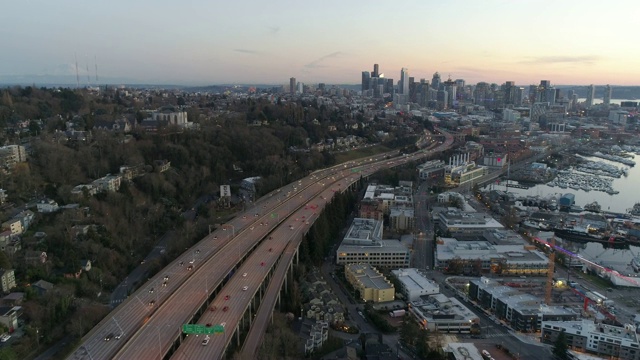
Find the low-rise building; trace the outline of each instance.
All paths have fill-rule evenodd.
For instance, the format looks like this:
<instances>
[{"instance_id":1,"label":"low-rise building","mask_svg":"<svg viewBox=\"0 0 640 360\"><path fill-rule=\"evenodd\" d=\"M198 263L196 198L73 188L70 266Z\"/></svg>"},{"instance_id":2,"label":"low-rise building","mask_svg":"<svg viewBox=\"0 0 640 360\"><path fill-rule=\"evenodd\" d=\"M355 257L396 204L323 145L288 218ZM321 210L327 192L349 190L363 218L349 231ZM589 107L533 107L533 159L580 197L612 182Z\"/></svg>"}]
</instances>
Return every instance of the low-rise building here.
<instances>
[{"instance_id":1,"label":"low-rise building","mask_svg":"<svg viewBox=\"0 0 640 360\"><path fill-rule=\"evenodd\" d=\"M438 238L435 259L435 267L444 272L455 274L478 274L488 272L505 275L546 275L548 271L548 258L541 252L533 247L526 245L493 245L485 241L467 241L461 242L452 238Z\"/></svg>"},{"instance_id":2,"label":"low-rise building","mask_svg":"<svg viewBox=\"0 0 640 360\"><path fill-rule=\"evenodd\" d=\"M379 266L395 268L410 267L410 250L398 240L381 240L382 234L383 222L370 219L354 218L352 224L336 252L336 264L343 265L354 263L368 263L374 266Z\"/></svg>"},{"instance_id":3,"label":"low-rise building","mask_svg":"<svg viewBox=\"0 0 640 360\"><path fill-rule=\"evenodd\" d=\"M435 331L450 333L471 333L472 327L478 326L480 320L474 313L455 298L449 298L442 294L434 294L409 303L409 312L414 316L424 329Z\"/></svg>"},{"instance_id":4,"label":"low-rise building","mask_svg":"<svg viewBox=\"0 0 640 360\"><path fill-rule=\"evenodd\" d=\"M9 332L13 332L18 326L18 318L22 312L22 306L8 306L6 307L0 307L0 323L8 328Z\"/></svg>"},{"instance_id":5,"label":"low-rise building","mask_svg":"<svg viewBox=\"0 0 640 360\"><path fill-rule=\"evenodd\" d=\"M413 229L415 225L414 211L412 208L400 207L395 207L390 209L389 219L390 223L390 226L393 231L408 231Z\"/></svg>"},{"instance_id":6,"label":"low-rise building","mask_svg":"<svg viewBox=\"0 0 640 360\"><path fill-rule=\"evenodd\" d=\"M59 206L55 200L51 199L47 199L45 200L41 200L36 206L38 212L41 213L50 213L55 212L59 210Z\"/></svg>"},{"instance_id":7,"label":"low-rise building","mask_svg":"<svg viewBox=\"0 0 640 360\"><path fill-rule=\"evenodd\" d=\"M12 218L2 223L2 230L7 230L11 232L11 235L19 235L23 233L24 231L24 227L23 229L22 222L17 218Z\"/></svg>"},{"instance_id":8,"label":"low-rise building","mask_svg":"<svg viewBox=\"0 0 640 360\"><path fill-rule=\"evenodd\" d=\"M400 283L400 289L396 289L397 291L402 293L407 301L418 301L421 296L436 294L440 292L439 286L436 282L429 279L421 273L416 268L403 268L405 269L392 270L392 273Z\"/></svg>"},{"instance_id":9,"label":"low-rise building","mask_svg":"<svg viewBox=\"0 0 640 360\"><path fill-rule=\"evenodd\" d=\"M568 307L545 305L540 297L518 291L517 288L503 285L486 277L471 280L469 284L469 299L473 301L486 310L493 312L497 318L504 321L510 325L514 330L524 332L535 332L540 331L543 321L570 321L578 319L579 314ZM506 283L514 286L521 286L524 284L515 282L513 283Z\"/></svg>"},{"instance_id":10,"label":"low-rise building","mask_svg":"<svg viewBox=\"0 0 640 360\"><path fill-rule=\"evenodd\" d=\"M37 281L31 285L36 291L41 296L52 290L54 286L53 284L44 280L39 280Z\"/></svg>"},{"instance_id":11,"label":"low-rise building","mask_svg":"<svg viewBox=\"0 0 640 360\"><path fill-rule=\"evenodd\" d=\"M365 263L358 264L350 264L345 266L345 276L347 280L359 293L363 301L372 301L375 303L393 301L395 298L395 290L393 286L383 275L370 265Z\"/></svg>"},{"instance_id":12,"label":"low-rise building","mask_svg":"<svg viewBox=\"0 0 640 360\"><path fill-rule=\"evenodd\" d=\"M433 217L434 225L438 227L441 232L460 240L476 240L480 238L485 231L495 229L503 229L504 226L487 214L472 212L464 212L459 209L450 207L442 211L434 212Z\"/></svg>"},{"instance_id":13,"label":"low-rise building","mask_svg":"<svg viewBox=\"0 0 640 360\"><path fill-rule=\"evenodd\" d=\"M14 271L13 269L0 269L0 281L3 293L9 293L11 289L15 288L16 286L15 276Z\"/></svg>"},{"instance_id":14,"label":"low-rise building","mask_svg":"<svg viewBox=\"0 0 640 360\"><path fill-rule=\"evenodd\" d=\"M121 183L122 177L119 175L112 175L108 175L103 177L95 180L91 183L101 192L115 192L119 190Z\"/></svg>"},{"instance_id":15,"label":"low-rise building","mask_svg":"<svg viewBox=\"0 0 640 360\"><path fill-rule=\"evenodd\" d=\"M472 343L449 343L443 346L443 352L447 355L447 359L454 360L485 360L476 346Z\"/></svg>"},{"instance_id":16,"label":"low-rise building","mask_svg":"<svg viewBox=\"0 0 640 360\"><path fill-rule=\"evenodd\" d=\"M328 340L328 333L329 328L328 323L323 321L307 322L303 322L300 334L304 340L304 348L305 354L309 354L321 348L324 343Z\"/></svg>"},{"instance_id":17,"label":"low-rise building","mask_svg":"<svg viewBox=\"0 0 640 360\"><path fill-rule=\"evenodd\" d=\"M548 344L554 344L560 333L564 332L566 341L569 349L580 352L587 352L623 360L640 360L640 344L635 326L629 325L622 327L598 323L586 319L578 321L546 321L542 323L541 342Z\"/></svg>"},{"instance_id":18,"label":"low-rise building","mask_svg":"<svg viewBox=\"0 0 640 360\"><path fill-rule=\"evenodd\" d=\"M417 167L420 180L427 180L431 182L439 182L444 179L445 169L445 165L444 161L440 160L431 160L422 164Z\"/></svg>"}]
</instances>

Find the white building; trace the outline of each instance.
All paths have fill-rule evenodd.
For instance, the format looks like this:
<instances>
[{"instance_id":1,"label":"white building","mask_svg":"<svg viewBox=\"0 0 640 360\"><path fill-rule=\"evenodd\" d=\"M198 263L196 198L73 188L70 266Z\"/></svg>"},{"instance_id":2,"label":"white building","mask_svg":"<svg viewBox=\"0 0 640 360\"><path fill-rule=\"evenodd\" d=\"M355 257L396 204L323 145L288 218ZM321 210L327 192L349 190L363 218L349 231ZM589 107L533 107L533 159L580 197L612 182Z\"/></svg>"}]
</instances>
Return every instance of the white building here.
<instances>
[{"instance_id":1,"label":"white building","mask_svg":"<svg viewBox=\"0 0 640 360\"><path fill-rule=\"evenodd\" d=\"M58 211L59 207L56 201L55 201L51 199L46 199L48 200L43 200L39 202L36 206L39 213L49 213Z\"/></svg>"},{"instance_id":2,"label":"white building","mask_svg":"<svg viewBox=\"0 0 640 360\"><path fill-rule=\"evenodd\" d=\"M355 218L352 224L336 252L336 263L340 265L355 263L368 263L373 266L394 267L409 267L411 257L409 249L397 240L382 240L382 234L383 222L372 219Z\"/></svg>"},{"instance_id":3,"label":"white building","mask_svg":"<svg viewBox=\"0 0 640 360\"><path fill-rule=\"evenodd\" d=\"M401 288L396 290L401 293L402 293L407 301L418 301L421 296L437 294L439 293L439 285L434 281L430 280L416 269L414 268L402 268L404 269L392 270L392 273L401 284Z\"/></svg>"},{"instance_id":4,"label":"white building","mask_svg":"<svg viewBox=\"0 0 640 360\"><path fill-rule=\"evenodd\" d=\"M110 174L106 176L99 179L94 180L92 183L99 191L104 192L114 192L119 190L121 183L122 176L118 175L110 175Z\"/></svg>"},{"instance_id":5,"label":"white building","mask_svg":"<svg viewBox=\"0 0 640 360\"><path fill-rule=\"evenodd\" d=\"M541 341L548 344L553 344L557 338L560 332L564 332L567 343L569 349L581 352L587 352L623 360L636 360L640 359L640 344L635 326L629 325L621 327L599 323L595 323L591 320L582 320L580 321L545 321L542 326Z\"/></svg>"},{"instance_id":6,"label":"white building","mask_svg":"<svg viewBox=\"0 0 640 360\"><path fill-rule=\"evenodd\" d=\"M429 295L426 300L419 300L409 303L409 313L414 316L424 329L446 333L470 333L473 326L478 326L480 319L469 309L465 306L456 298L449 298L442 294L437 294L433 295Z\"/></svg>"}]
</instances>

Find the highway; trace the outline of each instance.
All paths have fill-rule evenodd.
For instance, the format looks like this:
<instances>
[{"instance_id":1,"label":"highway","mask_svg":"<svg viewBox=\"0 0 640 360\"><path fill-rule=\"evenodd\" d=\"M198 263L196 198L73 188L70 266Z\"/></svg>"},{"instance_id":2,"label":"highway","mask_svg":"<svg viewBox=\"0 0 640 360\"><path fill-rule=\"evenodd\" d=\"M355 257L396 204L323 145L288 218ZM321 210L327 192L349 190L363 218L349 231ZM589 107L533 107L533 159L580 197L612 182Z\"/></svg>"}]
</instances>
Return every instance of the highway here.
<instances>
[{"instance_id":1,"label":"highway","mask_svg":"<svg viewBox=\"0 0 640 360\"><path fill-rule=\"evenodd\" d=\"M217 321L228 323L225 334L232 333L241 319L256 291L264 291L266 276L275 268L277 260L281 258L288 243L301 237L315 219L313 213L321 212L322 200L328 199L335 192L344 190L349 184L357 181L361 174L370 174L382 167L396 166L407 161L419 159L431 152L422 151L417 153L400 157L400 161L387 161L384 154L365 160L351 162L315 172L307 177L268 194L257 202L253 209L242 214L202 240L157 274L119 306L85 336L79 348L68 359L147 358L162 358L181 337L182 325L196 319L203 321ZM223 339L212 337L208 346L196 345L202 351L223 351ZM176 356L186 349L190 349L194 346L180 346L176 352ZM452 144L449 140L437 147L444 149ZM194 341L195 335L184 339L185 345ZM211 299L213 305L203 306ZM208 311L212 306L216 306L216 311ZM324 191L319 199L313 198ZM247 272L246 278L238 275ZM345 181L352 174L358 175ZM247 291L241 289L248 285Z\"/></svg>"}]
</instances>

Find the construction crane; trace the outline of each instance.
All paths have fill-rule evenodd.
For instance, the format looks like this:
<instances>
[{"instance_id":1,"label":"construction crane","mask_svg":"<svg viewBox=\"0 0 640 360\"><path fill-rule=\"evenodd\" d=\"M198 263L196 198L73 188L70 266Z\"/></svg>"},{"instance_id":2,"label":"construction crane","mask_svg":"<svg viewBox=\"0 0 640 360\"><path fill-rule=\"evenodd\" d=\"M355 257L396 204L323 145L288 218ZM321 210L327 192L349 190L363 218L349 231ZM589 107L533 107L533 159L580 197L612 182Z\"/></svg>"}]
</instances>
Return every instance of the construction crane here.
<instances>
[{"instance_id":1,"label":"construction crane","mask_svg":"<svg viewBox=\"0 0 640 360\"><path fill-rule=\"evenodd\" d=\"M547 282L545 290L545 304L549 306L551 305L551 301L552 289L554 281L553 282L555 263L555 237L552 237L551 242L551 250L550 248Z\"/></svg>"}]
</instances>

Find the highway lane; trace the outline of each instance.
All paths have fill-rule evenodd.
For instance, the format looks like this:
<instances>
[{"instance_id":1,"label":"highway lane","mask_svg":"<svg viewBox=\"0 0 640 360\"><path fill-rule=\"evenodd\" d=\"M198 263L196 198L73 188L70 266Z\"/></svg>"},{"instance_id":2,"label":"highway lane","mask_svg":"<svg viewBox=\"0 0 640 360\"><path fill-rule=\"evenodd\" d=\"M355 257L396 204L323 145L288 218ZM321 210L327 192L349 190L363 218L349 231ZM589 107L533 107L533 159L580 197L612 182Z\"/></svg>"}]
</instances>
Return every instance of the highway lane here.
<instances>
[{"instance_id":1,"label":"highway lane","mask_svg":"<svg viewBox=\"0 0 640 360\"><path fill-rule=\"evenodd\" d=\"M209 324L214 325L225 323L225 334L212 336L207 346L201 345L203 337L189 336L183 342L172 358L179 359L183 358L192 359L215 359L222 358L225 350L235 330L242 320L244 315L250 304L255 304L253 299L256 292L263 293L268 286L266 277L268 272L282 264L288 264L287 259L283 259L282 255L286 247L291 243L299 244L306 230L308 230L317 215L313 215L314 210L302 208L293 214L289 219L296 217L299 221L289 220L273 232L269 239L264 242L250 255L248 259L238 270L213 301L209 308L215 306L217 310L205 312L198 320L198 324ZM251 307L250 316L256 313L257 309ZM248 290L243 290L244 286L248 286ZM227 311L222 311L225 307L229 307ZM318 197L315 201L321 201Z\"/></svg>"},{"instance_id":2,"label":"highway lane","mask_svg":"<svg viewBox=\"0 0 640 360\"><path fill-rule=\"evenodd\" d=\"M166 288L159 292L148 293L148 286L144 286L106 318L87 335L79 348L70 358L79 359L110 358L114 351L121 347L134 334L140 336L136 330L143 325L147 325L141 331L148 328L149 319L159 318L152 314L163 308L162 304L171 299L177 289L183 287L185 280L193 277L197 272L200 277L199 264L217 252L224 252L232 239L218 241L217 237L222 235L222 231L217 231L204 239L176 260L147 283L158 284L166 271L170 269L174 269L179 262L183 262L185 267L195 257L194 252L200 249L202 258L194 263L195 267L194 271L188 272L171 270L173 275ZM368 165L374 166L376 170L383 165L374 163L373 157L366 160L354 161L315 172L300 182L290 184L267 195L263 199L279 198L281 194L288 194L292 197L300 193L301 183L311 180L318 182L323 175L333 176L339 170ZM233 220L228 228L233 233L256 225L259 221L249 222L251 214L246 213L243 217L239 217ZM282 210L282 203L288 201L289 197L284 196L280 201L270 203L265 210L271 211L276 205ZM109 334L122 335L122 339L113 339L104 342L104 337ZM249 244L239 243L239 246L253 245L258 240L253 238ZM284 218L286 214L278 213L277 219ZM169 333L158 331L161 327L156 324L157 333ZM152 306L148 305L152 300L157 302ZM226 257L225 260L233 261L232 257ZM171 323L167 322L165 326L171 328ZM190 294L187 298L192 299L194 295ZM218 278L227 274L217 274ZM162 340L159 334L158 338L161 345ZM405 159L412 159L416 157L412 156ZM292 210L288 204L288 211ZM330 182L327 178L324 183ZM183 300L180 307L185 304ZM177 308L174 304L171 308Z\"/></svg>"},{"instance_id":3,"label":"highway lane","mask_svg":"<svg viewBox=\"0 0 640 360\"><path fill-rule=\"evenodd\" d=\"M153 316L118 353L115 358L128 359L142 358L152 352L153 345L148 339L157 337L161 351L165 352L178 336L177 329L190 319L210 295L210 291L218 286L220 282L230 274L238 262L246 255L251 256L250 249L255 246L258 240L267 236L270 231L270 226L259 226L260 222L269 221L273 222L277 219L285 220L291 210L304 204L307 199L303 194L296 194L287 196L288 201L282 206L265 216L259 217L258 221L241 232L236 234L233 242L225 246L225 250L219 252L201 266L199 276L189 277L181 286L178 292L174 292L166 303L171 306L161 306ZM157 331L168 327L170 331ZM265 270L271 265L265 263ZM313 188L320 187L313 183ZM275 251L272 255L278 255Z\"/></svg>"},{"instance_id":4,"label":"highway lane","mask_svg":"<svg viewBox=\"0 0 640 360\"><path fill-rule=\"evenodd\" d=\"M255 213L247 212L231 221L226 231L220 229L206 237L196 245L184 253L150 280L137 291L124 303L119 306L104 319L85 337L81 346L68 358L73 359L85 359L108 358L136 331L168 297L170 293L176 291L185 280L197 272L198 266L205 259L218 252L231 242L234 234L257 225L261 221L254 217ZM293 187L298 187L300 182L283 187L279 193L274 192L256 204L263 211L272 210L276 207L281 207L286 203L288 198L284 195L280 199L281 193L291 192L290 196L297 195ZM195 271L184 271L194 259ZM171 276L166 287L162 287L165 275ZM111 340L105 342L105 337L110 334L115 335ZM149 301L155 301L155 306L149 306ZM154 293L149 293L150 287L154 287ZM121 339L114 338L119 334L123 334ZM271 222L270 227L275 227L275 222ZM326 170L327 174L336 170Z\"/></svg>"},{"instance_id":5,"label":"highway lane","mask_svg":"<svg viewBox=\"0 0 640 360\"><path fill-rule=\"evenodd\" d=\"M163 306L156 312L148 323L136 333L135 338L129 341L118 354L115 358L136 358L148 353L145 349L150 346L150 342L145 340L155 336L152 329L171 328L171 324L183 324L191 318L206 298L206 294L197 290L206 287L217 286L218 280L224 278L231 270L240 258L232 255L235 251L227 246L225 250L227 256L221 251L220 259L210 260L205 264L207 269L203 272L210 278L204 279L196 277L190 277L182 286L180 291L184 296L177 299L173 296L166 302L174 305L170 306ZM292 202L279 207L275 215L269 214L268 218L285 219L292 210L303 205L310 196L330 186L329 180L320 178L317 182L311 183L304 191L286 196L287 194L282 195L282 201ZM234 239L234 244L238 244L237 254L247 254L251 246L255 245L257 241L266 235L266 233L255 233L250 227ZM157 334L159 346L163 352L178 336L177 331L160 332ZM208 285L203 284L208 280ZM324 182L324 186L319 184Z\"/></svg>"}]
</instances>

